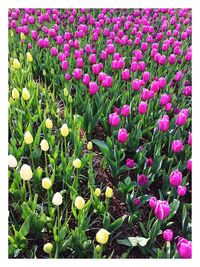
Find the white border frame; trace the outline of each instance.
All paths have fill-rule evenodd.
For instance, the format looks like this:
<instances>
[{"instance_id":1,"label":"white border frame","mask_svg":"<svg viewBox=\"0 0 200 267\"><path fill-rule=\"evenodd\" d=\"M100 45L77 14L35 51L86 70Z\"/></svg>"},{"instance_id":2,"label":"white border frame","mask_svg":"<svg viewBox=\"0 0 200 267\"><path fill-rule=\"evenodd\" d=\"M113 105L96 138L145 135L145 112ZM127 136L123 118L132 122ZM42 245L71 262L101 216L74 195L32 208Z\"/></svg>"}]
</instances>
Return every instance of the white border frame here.
<instances>
[{"instance_id":1,"label":"white border frame","mask_svg":"<svg viewBox=\"0 0 200 267\"><path fill-rule=\"evenodd\" d=\"M200 222L199 209L199 199L200 177L198 167L200 158L199 155L199 140L200 135L199 118L200 110L199 112L200 86L198 77L200 70L200 45L199 34L200 22L199 24L200 17L198 5L199 0L171 0L165 1L153 0L155 1L147 0L142 1L131 0L122 1L116 0L103 0L99 1L79 0L67 0L69 1L53 0L44 1L38 0L8 0L6 1L2 0L0 11L0 51L1 55L0 68L0 78L1 83L0 90L0 123L1 127L0 136L0 207L1 214L0 221L0 258L1 266L9 266L13 264L16 266L31 266L35 265L52 266L54 263L60 266L81 266L87 264L88 267L94 265L101 266L102 264L112 266L112 265L121 266L125 265L136 266L165 266L169 265L178 267L191 266L196 266L198 260L200 233L199 226ZM19 7L54 8L102 8L108 7L123 8L162 8L166 7L171 8L192 8L192 12L193 18L192 22L193 32L193 62L192 60L193 71L193 145L193 171L193 216L193 240L193 259L189 260L141 259L127 259L123 260L113 259L108 260L70 259L47 260L41 259L8 259L8 243L7 239L8 227L8 188L7 177L8 125L8 61L7 12L8 8L21 8Z\"/></svg>"}]
</instances>

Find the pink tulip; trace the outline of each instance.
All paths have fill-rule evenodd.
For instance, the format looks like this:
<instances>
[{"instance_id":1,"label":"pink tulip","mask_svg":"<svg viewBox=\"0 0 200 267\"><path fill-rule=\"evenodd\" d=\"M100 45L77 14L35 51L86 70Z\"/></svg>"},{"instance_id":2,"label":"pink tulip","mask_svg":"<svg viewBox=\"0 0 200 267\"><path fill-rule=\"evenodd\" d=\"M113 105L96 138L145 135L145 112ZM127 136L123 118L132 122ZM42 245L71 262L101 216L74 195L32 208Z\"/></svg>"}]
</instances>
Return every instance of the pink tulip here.
<instances>
[{"instance_id":1,"label":"pink tulip","mask_svg":"<svg viewBox=\"0 0 200 267\"><path fill-rule=\"evenodd\" d=\"M75 68L73 72L74 77L76 80L80 80L82 77L82 70L78 68Z\"/></svg>"},{"instance_id":2,"label":"pink tulip","mask_svg":"<svg viewBox=\"0 0 200 267\"><path fill-rule=\"evenodd\" d=\"M116 127L120 124L120 118L117 113L113 113L109 115L109 122L111 126Z\"/></svg>"},{"instance_id":3,"label":"pink tulip","mask_svg":"<svg viewBox=\"0 0 200 267\"><path fill-rule=\"evenodd\" d=\"M125 105L122 107L121 114L121 115L125 117L129 116L130 112L130 106L129 105Z\"/></svg>"},{"instance_id":4,"label":"pink tulip","mask_svg":"<svg viewBox=\"0 0 200 267\"><path fill-rule=\"evenodd\" d=\"M165 132L169 130L169 122L170 124L168 115L164 115L163 118L162 117L159 121L159 130L163 132Z\"/></svg>"},{"instance_id":5,"label":"pink tulip","mask_svg":"<svg viewBox=\"0 0 200 267\"><path fill-rule=\"evenodd\" d=\"M133 159L128 158L127 160L126 158L126 166L129 168L133 168L135 165L135 163Z\"/></svg>"},{"instance_id":6,"label":"pink tulip","mask_svg":"<svg viewBox=\"0 0 200 267\"><path fill-rule=\"evenodd\" d=\"M177 170L174 170L170 175L169 181L171 186L177 187L178 186L182 183L182 173Z\"/></svg>"},{"instance_id":7,"label":"pink tulip","mask_svg":"<svg viewBox=\"0 0 200 267\"><path fill-rule=\"evenodd\" d=\"M142 102L144 101L140 102L139 106L138 107L138 112L143 115L144 114L147 112L148 105L147 102Z\"/></svg>"},{"instance_id":8,"label":"pink tulip","mask_svg":"<svg viewBox=\"0 0 200 267\"><path fill-rule=\"evenodd\" d=\"M177 194L181 197L185 195L187 190L185 186L178 185L180 186L177 187Z\"/></svg>"},{"instance_id":9,"label":"pink tulip","mask_svg":"<svg viewBox=\"0 0 200 267\"><path fill-rule=\"evenodd\" d=\"M179 254L181 258L192 258L192 242L184 238L180 237L179 237L177 246L178 254Z\"/></svg>"},{"instance_id":10,"label":"pink tulip","mask_svg":"<svg viewBox=\"0 0 200 267\"><path fill-rule=\"evenodd\" d=\"M166 201L164 201L158 200L154 209L154 212L156 216L159 220L163 220L167 218L170 213L170 207L168 202Z\"/></svg>"},{"instance_id":11,"label":"pink tulip","mask_svg":"<svg viewBox=\"0 0 200 267\"><path fill-rule=\"evenodd\" d=\"M128 134L126 129L122 128L121 128L118 133L118 141L122 143L125 143L126 142L128 138Z\"/></svg>"},{"instance_id":12,"label":"pink tulip","mask_svg":"<svg viewBox=\"0 0 200 267\"><path fill-rule=\"evenodd\" d=\"M137 181L138 185L141 186L145 186L149 181L148 177L143 174L139 175L138 174Z\"/></svg>"},{"instance_id":13,"label":"pink tulip","mask_svg":"<svg viewBox=\"0 0 200 267\"><path fill-rule=\"evenodd\" d=\"M170 229L165 229L167 230L163 231L163 239L166 241L172 241L173 239L173 231Z\"/></svg>"},{"instance_id":14,"label":"pink tulip","mask_svg":"<svg viewBox=\"0 0 200 267\"><path fill-rule=\"evenodd\" d=\"M172 152L178 153L179 152L183 150L183 145L181 140L174 140L172 143Z\"/></svg>"},{"instance_id":15,"label":"pink tulip","mask_svg":"<svg viewBox=\"0 0 200 267\"><path fill-rule=\"evenodd\" d=\"M97 93L98 89L98 86L96 82L90 82L89 85L89 93L93 95Z\"/></svg>"}]
</instances>

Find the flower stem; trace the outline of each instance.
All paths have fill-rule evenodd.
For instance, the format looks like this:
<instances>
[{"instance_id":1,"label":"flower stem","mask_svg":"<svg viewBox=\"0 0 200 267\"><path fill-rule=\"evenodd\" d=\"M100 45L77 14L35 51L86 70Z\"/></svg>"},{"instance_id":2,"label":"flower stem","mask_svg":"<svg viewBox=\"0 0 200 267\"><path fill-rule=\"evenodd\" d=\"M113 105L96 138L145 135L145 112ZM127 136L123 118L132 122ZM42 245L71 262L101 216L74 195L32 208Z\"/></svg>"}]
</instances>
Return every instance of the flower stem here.
<instances>
[{"instance_id":1,"label":"flower stem","mask_svg":"<svg viewBox=\"0 0 200 267\"><path fill-rule=\"evenodd\" d=\"M47 159L47 155L45 150L44 154L45 152L45 167L46 177L48 177L48 170Z\"/></svg>"},{"instance_id":2,"label":"flower stem","mask_svg":"<svg viewBox=\"0 0 200 267\"><path fill-rule=\"evenodd\" d=\"M28 182L29 195L29 201L32 202L32 194L30 182L28 179L27 184Z\"/></svg>"}]
</instances>

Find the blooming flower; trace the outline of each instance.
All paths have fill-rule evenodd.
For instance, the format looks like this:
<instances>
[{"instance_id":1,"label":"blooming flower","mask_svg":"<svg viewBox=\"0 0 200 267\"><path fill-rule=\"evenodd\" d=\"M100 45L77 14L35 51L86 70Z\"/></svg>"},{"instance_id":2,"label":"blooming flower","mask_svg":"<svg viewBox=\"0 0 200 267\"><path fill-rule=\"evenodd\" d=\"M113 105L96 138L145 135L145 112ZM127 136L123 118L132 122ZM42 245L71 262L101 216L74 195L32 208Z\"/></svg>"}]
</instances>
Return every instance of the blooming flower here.
<instances>
[{"instance_id":1,"label":"blooming flower","mask_svg":"<svg viewBox=\"0 0 200 267\"><path fill-rule=\"evenodd\" d=\"M172 241L173 239L173 231L170 229L165 229L167 230L163 231L163 239L166 241Z\"/></svg>"},{"instance_id":2,"label":"blooming flower","mask_svg":"<svg viewBox=\"0 0 200 267\"><path fill-rule=\"evenodd\" d=\"M111 198L113 196L113 192L112 188L108 187L106 189L105 195L107 198Z\"/></svg>"},{"instance_id":3,"label":"blooming flower","mask_svg":"<svg viewBox=\"0 0 200 267\"><path fill-rule=\"evenodd\" d=\"M155 206L154 211L154 212L156 216L159 220L163 220L167 218L170 212L170 207L168 202L166 201L164 201L158 200Z\"/></svg>"},{"instance_id":4,"label":"blooming flower","mask_svg":"<svg viewBox=\"0 0 200 267\"><path fill-rule=\"evenodd\" d=\"M52 199L52 203L56 206L58 206L62 204L63 200L63 196L58 192L56 192L53 197Z\"/></svg>"},{"instance_id":5,"label":"blooming flower","mask_svg":"<svg viewBox=\"0 0 200 267\"><path fill-rule=\"evenodd\" d=\"M46 151L50 150L49 149L49 145L47 141L48 140L43 139L40 144L41 150Z\"/></svg>"},{"instance_id":6,"label":"blooming flower","mask_svg":"<svg viewBox=\"0 0 200 267\"><path fill-rule=\"evenodd\" d=\"M192 258L192 242L184 238L180 237L178 240L177 248L178 252L178 254L179 254L181 258Z\"/></svg>"},{"instance_id":7,"label":"blooming flower","mask_svg":"<svg viewBox=\"0 0 200 267\"><path fill-rule=\"evenodd\" d=\"M42 187L47 190L52 186L52 184L51 180L47 177L45 178L43 178L42 181Z\"/></svg>"},{"instance_id":8,"label":"blooming flower","mask_svg":"<svg viewBox=\"0 0 200 267\"><path fill-rule=\"evenodd\" d=\"M125 143L127 141L128 137L128 133L126 129L123 128L119 130L118 135L118 141L122 143Z\"/></svg>"},{"instance_id":9,"label":"blooming flower","mask_svg":"<svg viewBox=\"0 0 200 267\"><path fill-rule=\"evenodd\" d=\"M179 186L182 182L182 173L177 170L176 170L172 172L169 179L170 184L175 187Z\"/></svg>"},{"instance_id":10,"label":"blooming flower","mask_svg":"<svg viewBox=\"0 0 200 267\"><path fill-rule=\"evenodd\" d=\"M30 166L26 164L23 164L20 170L20 175L23 180L30 180L32 178L33 174Z\"/></svg>"},{"instance_id":11,"label":"blooming flower","mask_svg":"<svg viewBox=\"0 0 200 267\"><path fill-rule=\"evenodd\" d=\"M85 201L81 196L77 196L75 200L75 207L79 210L83 209L83 208L85 205Z\"/></svg>"},{"instance_id":12,"label":"blooming flower","mask_svg":"<svg viewBox=\"0 0 200 267\"><path fill-rule=\"evenodd\" d=\"M29 131L27 131L24 136L24 140L26 144L31 144L33 141L33 137Z\"/></svg>"},{"instance_id":13,"label":"blooming flower","mask_svg":"<svg viewBox=\"0 0 200 267\"><path fill-rule=\"evenodd\" d=\"M81 168L82 163L81 165L81 160L77 158L74 160L73 159L73 164L74 168L78 168L77 169Z\"/></svg>"},{"instance_id":14,"label":"blooming flower","mask_svg":"<svg viewBox=\"0 0 200 267\"><path fill-rule=\"evenodd\" d=\"M113 113L109 115L109 122L111 126L116 127L120 124L120 118L118 114L117 113Z\"/></svg>"},{"instance_id":15,"label":"blooming flower","mask_svg":"<svg viewBox=\"0 0 200 267\"><path fill-rule=\"evenodd\" d=\"M17 162L16 158L12 155L10 154L8 157L8 166L11 168L16 168L17 166Z\"/></svg>"},{"instance_id":16,"label":"blooming flower","mask_svg":"<svg viewBox=\"0 0 200 267\"><path fill-rule=\"evenodd\" d=\"M102 228L102 229L99 230L96 234L96 239L98 243L102 244L106 244L109 238L110 233L106 230Z\"/></svg>"}]
</instances>

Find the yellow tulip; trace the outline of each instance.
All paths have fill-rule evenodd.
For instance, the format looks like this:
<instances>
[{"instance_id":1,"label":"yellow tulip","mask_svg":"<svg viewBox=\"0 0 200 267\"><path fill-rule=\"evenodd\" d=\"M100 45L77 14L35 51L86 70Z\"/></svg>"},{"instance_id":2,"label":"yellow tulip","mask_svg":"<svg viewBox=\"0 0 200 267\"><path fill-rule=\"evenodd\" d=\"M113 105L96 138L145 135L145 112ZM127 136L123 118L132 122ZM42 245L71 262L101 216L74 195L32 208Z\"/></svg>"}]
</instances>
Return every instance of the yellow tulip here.
<instances>
[{"instance_id":1,"label":"yellow tulip","mask_svg":"<svg viewBox=\"0 0 200 267\"><path fill-rule=\"evenodd\" d=\"M63 125L60 130L61 130L61 134L64 138L65 137L69 135L69 129L67 125L68 124L63 124Z\"/></svg>"},{"instance_id":2,"label":"yellow tulip","mask_svg":"<svg viewBox=\"0 0 200 267\"><path fill-rule=\"evenodd\" d=\"M32 178L33 174L30 166L26 164L23 164L20 170L20 175L23 180L30 180Z\"/></svg>"},{"instance_id":3,"label":"yellow tulip","mask_svg":"<svg viewBox=\"0 0 200 267\"><path fill-rule=\"evenodd\" d=\"M72 96L70 94L68 97L68 102L71 103L72 103Z\"/></svg>"},{"instance_id":4,"label":"yellow tulip","mask_svg":"<svg viewBox=\"0 0 200 267\"><path fill-rule=\"evenodd\" d=\"M98 198L100 196L101 192L100 188L96 188L94 192L94 193Z\"/></svg>"},{"instance_id":5,"label":"yellow tulip","mask_svg":"<svg viewBox=\"0 0 200 267\"><path fill-rule=\"evenodd\" d=\"M107 187L106 190L105 195L107 198L111 198L113 195L113 189L109 187Z\"/></svg>"},{"instance_id":6,"label":"yellow tulip","mask_svg":"<svg viewBox=\"0 0 200 267\"><path fill-rule=\"evenodd\" d=\"M88 142L87 147L88 150L92 150L93 148L93 144L90 140L90 142Z\"/></svg>"},{"instance_id":7,"label":"yellow tulip","mask_svg":"<svg viewBox=\"0 0 200 267\"><path fill-rule=\"evenodd\" d=\"M45 178L43 178L42 181L42 187L47 190L52 186L52 184L51 180L47 177Z\"/></svg>"},{"instance_id":8,"label":"yellow tulip","mask_svg":"<svg viewBox=\"0 0 200 267\"><path fill-rule=\"evenodd\" d=\"M29 100L30 98L30 94L28 90L26 89L28 88L23 88L22 93L22 98L25 100Z\"/></svg>"},{"instance_id":9,"label":"yellow tulip","mask_svg":"<svg viewBox=\"0 0 200 267\"><path fill-rule=\"evenodd\" d=\"M43 151L48 151L49 149L49 145L47 141L48 140L43 139L40 144L42 152Z\"/></svg>"},{"instance_id":10,"label":"yellow tulip","mask_svg":"<svg viewBox=\"0 0 200 267\"><path fill-rule=\"evenodd\" d=\"M19 92L15 87L12 91L12 98L14 99L18 99L19 97Z\"/></svg>"},{"instance_id":11,"label":"yellow tulip","mask_svg":"<svg viewBox=\"0 0 200 267\"><path fill-rule=\"evenodd\" d=\"M15 69L19 69L21 66L19 60L15 58L13 61L13 66Z\"/></svg>"},{"instance_id":12,"label":"yellow tulip","mask_svg":"<svg viewBox=\"0 0 200 267\"><path fill-rule=\"evenodd\" d=\"M53 126L52 119L51 121L48 117L48 120L47 118L45 124L48 129L51 129Z\"/></svg>"},{"instance_id":13,"label":"yellow tulip","mask_svg":"<svg viewBox=\"0 0 200 267\"><path fill-rule=\"evenodd\" d=\"M107 243L109 236L110 233L106 230L102 228L102 229L99 230L96 234L96 239L98 243L103 244Z\"/></svg>"},{"instance_id":14,"label":"yellow tulip","mask_svg":"<svg viewBox=\"0 0 200 267\"><path fill-rule=\"evenodd\" d=\"M20 34L20 38L21 40L25 40L25 35L22 31Z\"/></svg>"},{"instance_id":15,"label":"yellow tulip","mask_svg":"<svg viewBox=\"0 0 200 267\"><path fill-rule=\"evenodd\" d=\"M29 131L27 131L24 136L24 140L26 144L31 144L33 141L33 137Z\"/></svg>"},{"instance_id":16,"label":"yellow tulip","mask_svg":"<svg viewBox=\"0 0 200 267\"><path fill-rule=\"evenodd\" d=\"M68 89L66 88L64 88L64 96L66 96L66 98L69 94Z\"/></svg>"},{"instance_id":17,"label":"yellow tulip","mask_svg":"<svg viewBox=\"0 0 200 267\"><path fill-rule=\"evenodd\" d=\"M85 201L81 196L77 196L75 200L75 207L79 210L83 209L84 205L85 205Z\"/></svg>"},{"instance_id":18,"label":"yellow tulip","mask_svg":"<svg viewBox=\"0 0 200 267\"><path fill-rule=\"evenodd\" d=\"M43 250L44 252L48 254L52 254L51 253L53 249L53 245L50 243L46 243L45 245L44 243Z\"/></svg>"},{"instance_id":19,"label":"yellow tulip","mask_svg":"<svg viewBox=\"0 0 200 267\"><path fill-rule=\"evenodd\" d=\"M27 60L28 62L32 62L33 60L32 56L30 52L27 52L26 57L27 55Z\"/></svg>"},{"instance_id":20,"label":"yellow tulip","mask_svg":"<svg viewBox=\"0 0 200 267\"><path fill-rule=\"evenodd\" d=\"M78 168L80 168L82 164L81 165L81 160L77 158L78 159L73 160L73 164L74 168L80 169Z\"/></svg>"}]
</instances>

